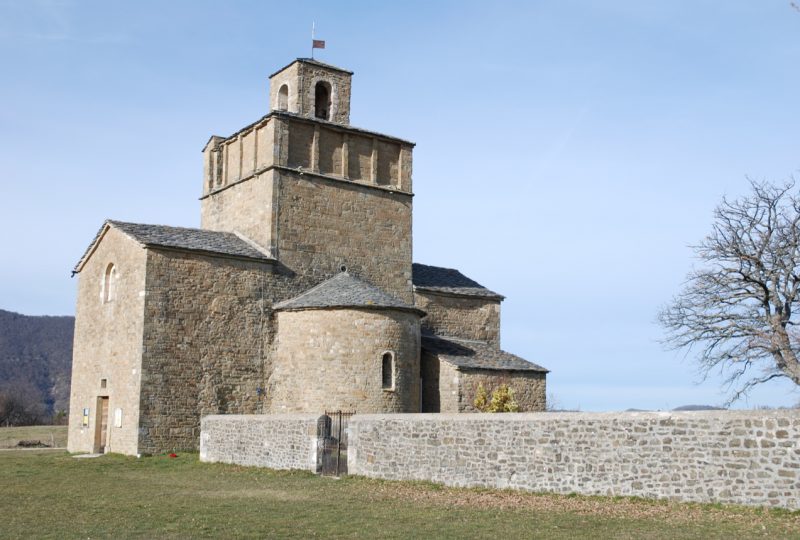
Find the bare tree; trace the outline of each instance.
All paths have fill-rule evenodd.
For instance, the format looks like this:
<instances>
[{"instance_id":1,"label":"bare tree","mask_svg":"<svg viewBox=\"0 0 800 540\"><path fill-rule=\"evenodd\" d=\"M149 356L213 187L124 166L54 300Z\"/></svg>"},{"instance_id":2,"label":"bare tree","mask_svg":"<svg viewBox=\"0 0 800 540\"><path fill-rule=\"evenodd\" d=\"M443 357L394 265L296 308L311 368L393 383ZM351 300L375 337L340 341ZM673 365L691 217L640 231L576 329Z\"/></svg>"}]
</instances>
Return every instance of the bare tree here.
<instances>
[{"instance_id":1,"label":"bare tree","mask_svg":"<svg viewBox=\"0 0 800 540\"><path fill-rule=\"evenodd\" d=\"M713 230L699 245L693 247L703 266L689 273L684 289L658 316L667 331L666 343L675 349L697 350L701 371L705 374L717 367L726 374L726 383L732 391L728 403L740 398L756 385L778 378L788 378L800 386L800 334L796 312L800 282L800 197L793 191L794 181L779 186L751 181L752 194L733 201L725 199L715 211Z\"/></svg>"},{"instance_id":2,"label":"bare tree","mask_svg":"<svg viewBox=\"0 0 800 540\"><path fill-rule=\"evenodd\" d=\"M0 387L0 426L19 426L40 424L45 418L45 408L40 391L33 385L26 381L15 380L3 383Z\"/></svg>"}]
</instances>

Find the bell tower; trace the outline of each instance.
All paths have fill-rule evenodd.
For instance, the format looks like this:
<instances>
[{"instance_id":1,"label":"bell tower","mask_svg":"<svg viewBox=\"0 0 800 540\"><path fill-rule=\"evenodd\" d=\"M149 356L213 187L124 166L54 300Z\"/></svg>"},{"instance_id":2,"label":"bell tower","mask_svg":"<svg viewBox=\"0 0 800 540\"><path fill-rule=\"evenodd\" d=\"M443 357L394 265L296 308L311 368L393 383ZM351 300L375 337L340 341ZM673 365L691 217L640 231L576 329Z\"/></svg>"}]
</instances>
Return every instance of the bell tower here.
<instances>
[{"instance_id":1,"label":"bell tower","mask_svg":"<svg viewBox=\"0 0 800 540\"><path fill-rule=\"evenodd\" d=\"M351 71L301 57L270 76L269 114L227 137L211 137L204 150L204 176L201 203L201 227L207 229L237 233L261 247L297 276L299 290L304 290L340 272L343 267L410 304L413 300L411 280L412 230L412 142L350 125Z\"/></svg>"},{"instance_id":2,"label":"bell tower","mask_svg":"<svg viewBox=\"0 0 800 540\"><path fill-rule=\"evenodd\" d=\"M349 125L352 72L311 59L300 58L270 76L270 109L274 111L285 111L309 118L345 125Z\"/></svg>"}]
</instances>

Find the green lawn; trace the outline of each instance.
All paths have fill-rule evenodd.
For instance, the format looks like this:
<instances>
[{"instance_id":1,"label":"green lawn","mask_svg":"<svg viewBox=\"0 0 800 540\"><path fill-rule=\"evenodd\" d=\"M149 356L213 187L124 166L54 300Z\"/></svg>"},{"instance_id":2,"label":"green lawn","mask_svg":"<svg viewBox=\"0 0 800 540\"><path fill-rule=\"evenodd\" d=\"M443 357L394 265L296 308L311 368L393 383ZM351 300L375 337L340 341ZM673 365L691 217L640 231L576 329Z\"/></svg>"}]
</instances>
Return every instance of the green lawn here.
<instances>
[{"instance_id":1,"label":"green lawn","mask_svg":"<svg viewBox=\"0 0 800 540\"><path fill-rule=\"evenodd\" d=\"M15 447L20 440L37 440L49 446L62 447L66 448L67 438L67 426L28 426L26 427L0 427L0 449Z\"/></svg>"},{"instance_id":2,"label":"green lawn","mask_svg":"<svg viewBox=\"0 0 800 540\"><path fill-rule=\"evenodd\" d=\"M452 489L425 483L388 482L352 477L336 480L299 472L284 472L199 462L195 454L183 454L173 460L165 456L138 459L112 455L78 460L61 451L5 451L0 453L0 538L297 538L320 537L347 538L712 538L800 538L800 513L595 497L539 495L507 491Z\"/></svg>"}]
</instances>

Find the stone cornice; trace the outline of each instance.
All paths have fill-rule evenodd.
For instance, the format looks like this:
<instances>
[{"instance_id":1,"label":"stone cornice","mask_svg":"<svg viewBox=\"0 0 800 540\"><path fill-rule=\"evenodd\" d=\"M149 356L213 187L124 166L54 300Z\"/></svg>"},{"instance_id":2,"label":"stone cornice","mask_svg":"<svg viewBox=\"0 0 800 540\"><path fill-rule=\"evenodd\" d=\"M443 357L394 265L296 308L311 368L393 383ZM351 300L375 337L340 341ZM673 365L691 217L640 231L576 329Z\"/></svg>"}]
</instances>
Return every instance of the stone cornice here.
<instances>
[{"instance_id":1,"label":"stone cornice","mask_svg":"<svg viewBox=\"0 0 800 540\"><path fill-rule=\"evenodd\" d=\"M274 169L287 173L291 173L300 176L311 176L351 186L377 190L393 194L403 195L411 198L415 194L404 191L392 186L386 186L350 180L337 176L316 172L303 168L293 168L277 165L268 165L236 181L217 188L200 197L199 200L203 200L239 184L243 183Z\"/></svg>"},{"instance_id":2,"label":"stone cornice","mask_svg":"<svg viewBox=\"0 0 800 540\"><path fill-rule=\"evenodd\" d=\"M273 110L254 122L245 126L234 133L227 137L215 136L223 139L218 144L224 144L230 141L231 142L240 136L267 123L272 118L281 118L294 120L316 125L324 126L329 129L346 133L354 133L398 143L409 146L414 147L416 143L397 137L348 125L340 124L320 119L308 117L286 111ZM207 143L204 150L208 145Z\"/></svg>"}]
</instances>

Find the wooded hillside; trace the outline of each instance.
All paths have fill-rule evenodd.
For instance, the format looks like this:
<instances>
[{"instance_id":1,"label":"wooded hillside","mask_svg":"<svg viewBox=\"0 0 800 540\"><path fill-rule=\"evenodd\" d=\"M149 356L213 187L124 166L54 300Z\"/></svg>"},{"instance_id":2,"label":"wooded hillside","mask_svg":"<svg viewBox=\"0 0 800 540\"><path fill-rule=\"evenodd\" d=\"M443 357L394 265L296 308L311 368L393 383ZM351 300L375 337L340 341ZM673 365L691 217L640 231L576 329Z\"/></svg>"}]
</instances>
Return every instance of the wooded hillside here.
<instances>
[{"instance_id":1,"label":"wooded hillside","mask_svg":"<svg viewBox=\"0 0 800 540\"><path fill-rule=\"evenodd\" d=\"M50 417L54 412L67 409L69 400L74 317L70 316L27 316L0 309L0 391L22 393L30 401L40 402L43 415Z\"/></svg>"}]
</instances>

